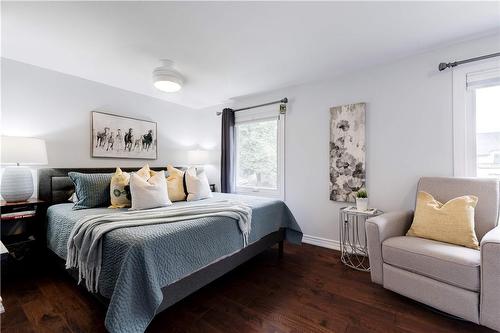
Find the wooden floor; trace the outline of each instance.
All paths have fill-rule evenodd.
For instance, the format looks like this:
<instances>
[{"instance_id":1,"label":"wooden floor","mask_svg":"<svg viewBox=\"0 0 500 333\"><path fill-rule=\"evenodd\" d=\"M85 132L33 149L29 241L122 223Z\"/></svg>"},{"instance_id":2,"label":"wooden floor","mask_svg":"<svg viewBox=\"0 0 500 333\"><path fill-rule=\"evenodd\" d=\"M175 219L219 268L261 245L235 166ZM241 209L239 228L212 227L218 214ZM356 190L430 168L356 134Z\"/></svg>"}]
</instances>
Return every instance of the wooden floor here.
<instances>
[{"instance_id":1,"label":"wooden floor","mask_svg":"<svg viewBox=\"0 0 500 333\"><path fill-rule=\"evenodd\" d=\"M428 333L451 332L494 332L474 324L449 318L433 312L421 305L371 283L368 274L351 270L341 264L338 252L308 245L296 246L286 244L284 258L278 262L276 249L272 248L157 316L148 328L148 332L362 332L423 332ZM104 332L105 308L71 279L66 273L52 266L45 266L22 274L3 271L2 292L6 313L1 315L1 332Z\"/></svg>"}]
</instances>

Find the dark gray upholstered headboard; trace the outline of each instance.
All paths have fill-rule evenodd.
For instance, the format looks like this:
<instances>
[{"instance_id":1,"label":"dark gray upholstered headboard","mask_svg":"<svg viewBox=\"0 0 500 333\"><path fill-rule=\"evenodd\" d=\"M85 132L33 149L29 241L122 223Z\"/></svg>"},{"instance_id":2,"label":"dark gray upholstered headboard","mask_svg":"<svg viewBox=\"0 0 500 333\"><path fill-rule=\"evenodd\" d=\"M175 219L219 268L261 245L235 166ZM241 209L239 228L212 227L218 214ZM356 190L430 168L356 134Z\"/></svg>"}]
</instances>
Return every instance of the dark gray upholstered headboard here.
<instances>
[{"instance_id":1,"label":"dark gray upholstered headboard","mask_svg":"<svg viewBox=\"0 0 500 333\"><path fill-rule=\"evenodd\" d=\"M68 172L95 173L114 173L117 168L45 168L38 170L38 199L45 201L49 205L66 202L68 202L68 199L74 191L74 187L72 182L68 176ZM137 171L139 169L137 168L120 168L124 171L129 172ZM163 170L166 171L166 167L151 167L151 170L159 171ZM185 167L175 167L184 171Z\"/></svg>"}]
</instances>

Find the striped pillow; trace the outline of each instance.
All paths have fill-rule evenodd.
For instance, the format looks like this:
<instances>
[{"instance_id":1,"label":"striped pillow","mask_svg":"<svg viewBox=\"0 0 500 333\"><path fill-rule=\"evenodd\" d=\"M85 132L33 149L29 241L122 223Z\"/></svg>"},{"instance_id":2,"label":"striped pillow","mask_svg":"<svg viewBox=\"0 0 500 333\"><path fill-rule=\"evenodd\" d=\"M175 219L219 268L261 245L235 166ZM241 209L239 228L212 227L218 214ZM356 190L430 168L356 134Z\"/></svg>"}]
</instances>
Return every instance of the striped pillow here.
<instances>
[{"instance_id":1,"label":"striped pillow","mask_svg":"<svg viewBox=\"0 0 500 333\"><path fill-rule=\"evenodd\" d=\"M75 188L75 192L78 199L73 208L75 210L107 206L110 204L110 194L109 196L111 178L113 174L109 173L103 174L89 174L74 172L69 172L68 175L74 184Z\"/></svg>"}]
</instances>

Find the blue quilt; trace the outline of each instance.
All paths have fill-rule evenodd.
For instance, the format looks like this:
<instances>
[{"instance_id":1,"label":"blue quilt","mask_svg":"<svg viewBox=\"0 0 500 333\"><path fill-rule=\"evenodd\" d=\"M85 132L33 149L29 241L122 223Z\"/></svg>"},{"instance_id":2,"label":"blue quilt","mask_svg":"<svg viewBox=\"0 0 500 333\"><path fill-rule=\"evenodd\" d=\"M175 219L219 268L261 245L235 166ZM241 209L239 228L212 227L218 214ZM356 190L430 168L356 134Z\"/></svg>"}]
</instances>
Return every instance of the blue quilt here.
<instances>
[{"instance_id":1,"label":"blue quilt","mask_svg":"<svg viewBox=\"0 0 500 333\"><path fill-rule=\"evenodd\" d=\"M153 318L164 297L161 289L224 257L243 249L243 240L236 221L230 218L220 217L208 217L178 222L118 229L105 234L103 241L102 266L99 281L99 293L110 299L105 321L106 328L111 332L143 332ZM301 243L302 232L288 208L282 201L258 197L229 194L214 193L214 197L205 201L215 201L223 199L240 201L249 204L252 208L252 228L249 239L250 244L281 228L286 228L286 239L292 243ZM83 216L110 212L109 208L97 208L81 210L72 210L73 203L52 205L47 212L48 222L47 235L48 247L64 260L67 254L67 243L72 227ZM174 205L189 205L191 202L179 202Z\"/></svg>"}]
</instances>

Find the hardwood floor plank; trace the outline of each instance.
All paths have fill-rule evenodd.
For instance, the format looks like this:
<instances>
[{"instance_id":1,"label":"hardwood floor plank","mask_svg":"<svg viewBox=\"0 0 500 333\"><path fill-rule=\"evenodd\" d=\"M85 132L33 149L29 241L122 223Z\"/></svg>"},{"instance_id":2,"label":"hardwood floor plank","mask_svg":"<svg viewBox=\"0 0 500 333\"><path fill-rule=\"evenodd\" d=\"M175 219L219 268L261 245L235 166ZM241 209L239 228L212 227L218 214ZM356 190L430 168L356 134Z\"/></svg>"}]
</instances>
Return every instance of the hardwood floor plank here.
<instances>
[{"instance_id":1,"label":"hardwood floor plank","mask_svg":"<svg viewBox=\"0 0 500 333\"><path fill-rule=\"evenodd\" d=\"M22 305L23 310L31 323L33 328L37 332L44 333L61 332L68 333L72 333L72 331L68 326L66 322L63 317L53 311L52 305L49 302L42 298L43 299L39 299L31 300L23 304Z\"/></svg>"},{"instance_id":2,"label":"hardwood floor plank","mask_svg":"<svg viewBox=\"0 0 500 333\"><path fill-rule=\"evenodd\" d=\"M218 307L214 307L213 311L219 308L223 310L223 315L227 314L234 319L236 324L240 321L243 321L247 323L255 329L260 332L290 332L290 329L285 326L265 319L259 311L255 311L248 307L228 298L222 296L217 298L219 305ZM210 315L210 311L204 315L204 319L208 321L207 319Z\"/></svg>"},{"instance_id":3,"label":"hardwood floor plank","mask_svg":"<svg viewBox=\"0 0 500 333\"><path fill-rule=\"evenodd\" d=\"M326 332L344 332L348 324L348 318L343 318L336 316L329 316L326 312L315 309L295 301L291 297L284 298L272 293L265 297L257 299L249 306L255 311L262 312L265 317L269 320L279 322L286 326L290 326L295 331L299 331L303 329L307 331Z\"/></svg>"},{"instance_id":4,"label":"hardwood floor plank","mask_svg":"<svg viewBox=\"0 0 500 333\"><path fill-rule=\"evenodd\" d=\"M40 284L39 288L44 297L53 300L54 311L63 317L73 332L105 332L105 328L103 323L104 319L102 312L106 310L103 307L99 312L94 311L95 307L99 307L102 305L96 303L95 300L90 305L83 297L79 298L73 297L66 297L73 287L68 285L65 281L55 281L44 278Z\"/></svg>"},{"instance_id":5,"label":"hardwood floor plank","mask_svg":"<svg viewBox=\"0 0 500 333\"><path fill-rule=\"evenodd\" d=\"M36 332L28 321L20 323L10 326L9 326L4 327L2 322L1 329L2 333L34 333Z\"/></svg>"}]
</instances>

